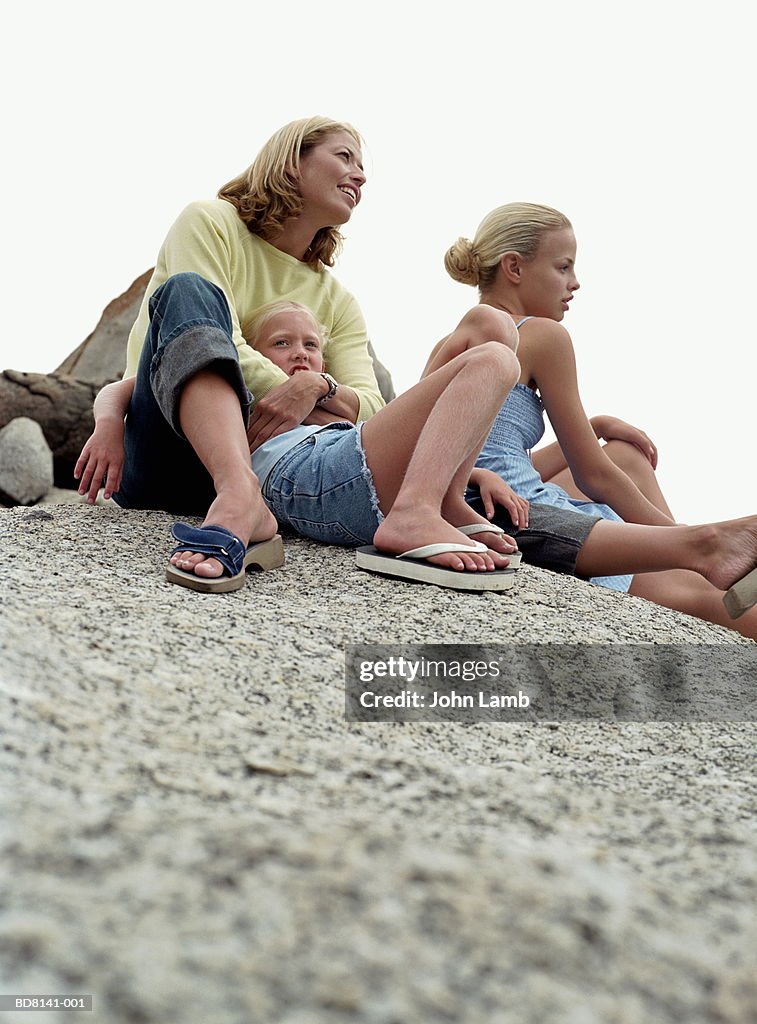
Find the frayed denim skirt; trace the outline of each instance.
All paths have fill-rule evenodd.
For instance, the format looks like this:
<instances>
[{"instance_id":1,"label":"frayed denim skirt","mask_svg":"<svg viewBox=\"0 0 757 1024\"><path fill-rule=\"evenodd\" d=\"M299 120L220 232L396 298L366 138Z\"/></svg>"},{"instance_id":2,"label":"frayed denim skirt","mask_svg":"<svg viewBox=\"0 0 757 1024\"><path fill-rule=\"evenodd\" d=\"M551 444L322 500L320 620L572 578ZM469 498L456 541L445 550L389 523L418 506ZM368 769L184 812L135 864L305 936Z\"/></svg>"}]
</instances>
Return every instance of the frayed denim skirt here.
<instances>
[{"instance_id":1,"label":"frayed denim skirt","mask_svg":"<svg viewBox=\"0 0 757 1024\"><path fill-rule=\"evenodd\" d=\"M361 442L361 422L357 427L345 422L337 423L307 437L288 452L275 464L264 483L263 497L279 523L306 537L328 544L355 546L370 544L377 529L383 519L371 472L366 462Z\"/></svg>"}]
</instances>

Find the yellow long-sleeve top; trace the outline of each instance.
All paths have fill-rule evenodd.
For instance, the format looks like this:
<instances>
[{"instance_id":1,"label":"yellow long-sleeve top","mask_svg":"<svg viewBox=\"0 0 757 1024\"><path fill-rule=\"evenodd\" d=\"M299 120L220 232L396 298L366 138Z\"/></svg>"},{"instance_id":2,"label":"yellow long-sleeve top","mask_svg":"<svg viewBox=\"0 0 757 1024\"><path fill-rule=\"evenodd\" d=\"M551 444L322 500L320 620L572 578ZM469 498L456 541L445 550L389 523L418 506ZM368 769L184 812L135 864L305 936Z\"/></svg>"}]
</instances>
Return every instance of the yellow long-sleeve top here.
<instances>
[{"instance_id":1,"label":"yellow long-sleeve top","mask_svg":"<svg viewBox=\"0 0 757 1024\"><path fill-rule=\"evenodd\" d=\"M288 379L284 371L246 344L246 328L255 311L268 302L286 299L303 303L326 328L331 338L326 354L326 369L341 383L357 392L360 403L358 419L368 419L384 405L367 348L367 332L361 312L354 298L326 269L318 271L279 250L248 230L231 203L219 199L192 203L184 209L170 229L160 251L137 318L129 336L125 377L135 376L149 321L148 303L153 292L172 275L183 272L194 272L219 286L226 296L231 312L234 340L246 383L256 400L263 397L270 389Z\"/></svg>"}]
</instances>

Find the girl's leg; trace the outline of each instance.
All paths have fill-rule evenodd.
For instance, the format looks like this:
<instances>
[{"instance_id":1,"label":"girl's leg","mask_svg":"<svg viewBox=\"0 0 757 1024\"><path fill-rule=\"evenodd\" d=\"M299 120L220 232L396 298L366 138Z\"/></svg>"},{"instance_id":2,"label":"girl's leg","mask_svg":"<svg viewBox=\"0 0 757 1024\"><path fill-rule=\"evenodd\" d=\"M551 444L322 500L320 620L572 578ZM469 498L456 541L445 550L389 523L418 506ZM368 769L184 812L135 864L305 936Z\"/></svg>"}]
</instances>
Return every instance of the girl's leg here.
<instances>
[{"instance_id":1,"label":"girl's leg","mask_svg":"<svg viewBox=\"0 0 757 1024\"><path fill-rule=\"evenodd\" d=\"M490 520L476 512L465 500L465 494L469 479L479 454L488 436L488 431L477 442L472 453L462 465L453 479L443 500L441 510L442 517L453 526L458 527L479 523L488 525ZM507 556L517 551L517 542L505 534L483 532L475 535L475 540L485 544L492 550Z\"/></svg>"},{"instance_id":2,"label":"girl's leg","mask_svg":"<svg viewBox=\"0 0 757 1024\"><path fill-rule=\"evenodd\" d=\"M613 575L631 572L651 575L636 577L631 592L660 604L728 626L754 638L757 633L757 617L752 611L733 621L719 606L724 592L757 565L757 516L702 526L664 526L656 527L601 521L594 526L576 560L576 571L583 576ZM699 582L694 586L688 573L672 573L663 570L690 570L706 580L709 591Z\"/></svg>"},{"instance_id":3,"label":"girl's leg","mask_svg":"<svg viewBox=\"0 0 757 1024\"><path fill-rule=\"evenodd\" d=\"M614 439L604 444L604 451L613 462L629 476L644 495L653 505L674 521L672 514L661 490L654 470L649 462L636 446L621 440ZM537 456L541 454L544 461L549 457L552 473L548 478L542 475L544 480L562 487L572 497L581 500L590 500L577 486L563 456L561 461L563 468L558 468L559 464L552 449L558 445L547 446L541 453L534 453L533 462L538 472L541 460Z\"/></svg>"},{"instance_id":4,"label":"girl's leg","mask_svg":"<svg viewBox=\"0 0 757 1024\"><path fill-rule=\"evenodd\" d=\"M516 351L518 344L518 332L510 315L485 304L479 304L465 314L453 332L436 345L431 354L422 375L422 379L459 355L481 344L492 341L498 341L508 346L511 350Z\"/></svg>"},{"instance_id":5,"label":"girl's leg","mask_svg":"<svg viewBox=\"0 0 757 1024\"><path fill-rule=\"evenodd\" d=\"M730 617L723 603L724 592L716 588L705 579L693 572L681 569L676 569L662 572L635 574L630 593L662 605L735 630L749 638L757 641L757 606L751 609L735 620Z\"/></svg>"},{"instance_id":6,"label":"girl's leg","mask_svg":"<svg viewBox=\"0 0 757 1024\"><path fill-rule=\"evenodd\" d=\"M468 464L517 378L520 369L512 350L502 343L486 343L467 350L429 375L362 425L362 438L367 461L373 476L381 508L386 517L373 539L378 548L396 553L434 542L461 543L461 534L442 517L440 508L454 479L459 487L461 469ZM488 568L505 563L495 554L439 555L433 561L451 568Z\"/></svg>"}]
</instances>

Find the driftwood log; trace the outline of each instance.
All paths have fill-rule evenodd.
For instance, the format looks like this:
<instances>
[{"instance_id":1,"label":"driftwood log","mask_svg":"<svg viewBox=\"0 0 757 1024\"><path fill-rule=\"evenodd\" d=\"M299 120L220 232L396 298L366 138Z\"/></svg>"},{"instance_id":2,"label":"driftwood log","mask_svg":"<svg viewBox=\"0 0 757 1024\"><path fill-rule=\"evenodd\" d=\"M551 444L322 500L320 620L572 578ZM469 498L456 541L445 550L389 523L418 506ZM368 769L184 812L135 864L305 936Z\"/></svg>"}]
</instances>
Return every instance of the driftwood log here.
<instances>
[{"instance_id":1,"label":"driftwood log","mask_svg":"<svg viewBox=\"0 0 757 1024\"><path fill-rule=\"evenodd\" d=\"M0 373L0 428L16 417L25 416L38 422L53 453L55 486L69 488L74 485L73 468L83 445L93 429L92 405L97 392L107 383L122 378L126 363L126 343L152 272L151 268L135 280L128 289L107 306L93 332L50 374L28 373L8 369ZM390 374L377 358L371 346L379 386L386 402L395 396Z\"/></svg>"}]
</instances>

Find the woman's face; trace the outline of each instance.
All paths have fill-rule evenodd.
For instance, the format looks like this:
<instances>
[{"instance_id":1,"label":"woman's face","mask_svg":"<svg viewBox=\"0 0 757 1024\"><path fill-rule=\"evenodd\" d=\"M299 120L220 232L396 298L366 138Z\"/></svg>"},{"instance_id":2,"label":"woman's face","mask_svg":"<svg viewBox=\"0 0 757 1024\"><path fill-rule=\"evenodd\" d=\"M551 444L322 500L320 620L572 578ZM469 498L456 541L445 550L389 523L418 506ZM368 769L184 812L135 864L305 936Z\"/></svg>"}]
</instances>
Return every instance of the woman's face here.
<instances>
[{"instance_id":1,"label":"woman's face","mask_svg":"<svg viewBox=\"0 0 757 1024\"><path fill-rule=\"evenodd\" d=\"M255 348L290 376L302 370L321 372L323 368L322 346L317 327L311 316L304 312L294 310L278 313L265 322L261 330Z\"/></svg>"},{"instance_id":2,"label":"woman's face","mask_svg":"<svg viewBox=\"0 0 757 1024\"><path fill-rule=\"evenodd\" d=\"M542 236L536 255L532 260L521 264L521 275L520 295L521 303L527 315L545 317L559 322L563 319L574 293L580 286L575 274L576 240L571 228L549 230Z\"/></svg>"},{"instance_id":3,"label":"woman's face","mask_svg":"<svg viewBox=\"0 0 757 1024\"><path fill-rule=\"evenodd\" d=\"M347 222L361 198L361 189L366 180L362 165L362 157L360 149L351 135L344 130L329 135L305 154L300 160L300 193L303 200L303 215L317 218L325 226L337 226Z\"/></svg>"}]
</instances>

